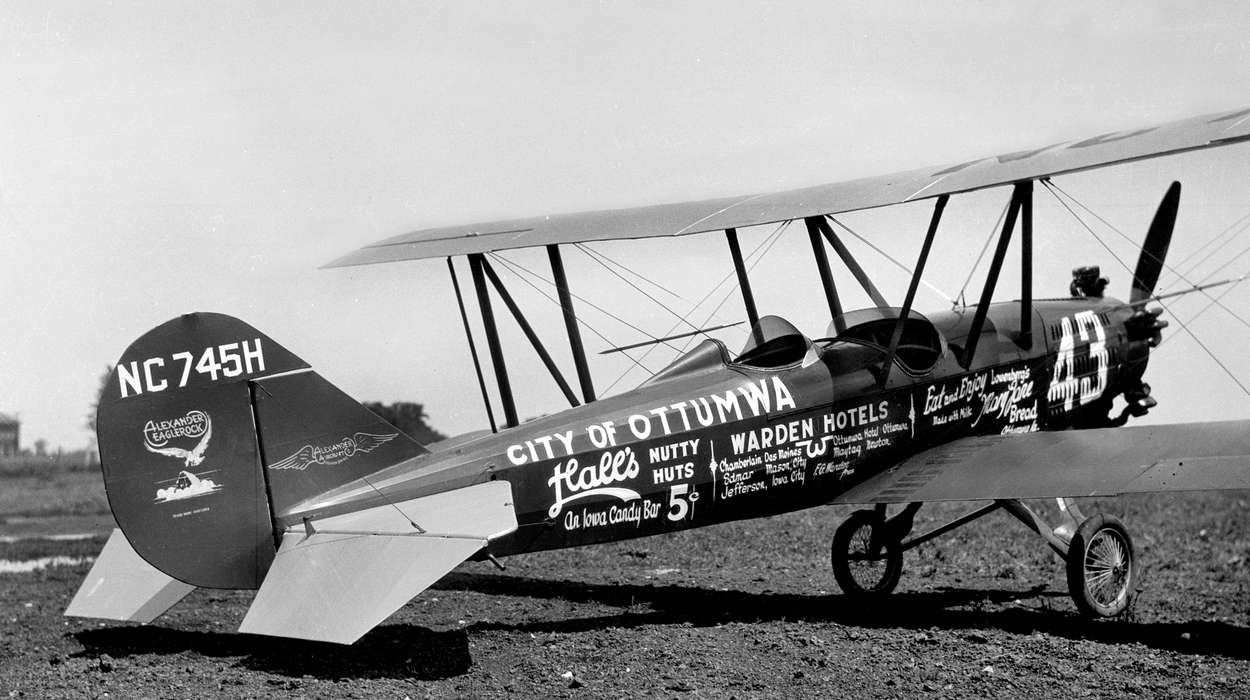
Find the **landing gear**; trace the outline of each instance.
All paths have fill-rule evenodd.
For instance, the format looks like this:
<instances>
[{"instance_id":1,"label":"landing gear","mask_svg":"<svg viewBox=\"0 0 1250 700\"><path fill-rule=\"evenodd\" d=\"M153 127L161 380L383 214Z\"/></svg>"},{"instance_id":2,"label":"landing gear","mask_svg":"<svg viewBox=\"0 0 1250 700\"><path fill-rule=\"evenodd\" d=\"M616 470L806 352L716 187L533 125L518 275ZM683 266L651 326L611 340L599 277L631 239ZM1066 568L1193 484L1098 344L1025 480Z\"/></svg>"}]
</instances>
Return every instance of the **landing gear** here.
<instances>
[{"instance_id":1,"label":"landing gear","mask_svg":"<svg viewBox=\"0 0 1250 700\"><path fill-rule=\"evenodd\" d=\"M1119 520L1111 516L1097 515L1085 520L1072 538L1066 558L1067 576L1070 592L1078 609L1086 615L1094 617L1111 617L1124 612L1131 604L1137 579L1136 563L1132 541L1126 529Z\"/></svg>"},{"instance_id":2,"label":"landing gear","mask_svg":"<svg viewBox=\"0 0 1250 700\"><path fill-rule=\"evenodd\" d=\"M914 515L921 504L913 503L897 516L887 519L884 506L852 513L836 530L831 547L831 561L834 577L845 594L860 598L883 597L892 592L901 579L903 552L999 509L1005 510L1040 536L1057 553L1065 559L1070 592L1079 612L1090 617L1111 617L1122 613L1131 605L1138 579L1132 539L1123 524L1114 517L1102 515L1085 518L1071 499L1058 499L1062 522L1054 528L1036 512L1019 500L1005 499L996 501L928 532L908 539Z\"/></svg>"},{"instance_id":3,"label":"landing gear","mask_svg":"<svg viewBox=\"0 0 1250 700\"><path fill-rule=\"evenodd\" d=\"M892 535L882 511L861 510L853 512L836 530L831 547L831 564L835 579L846 594L859 597L886 596L895 589L901 577L902 567L901 538Z\"/></svg>"}]
</instances>

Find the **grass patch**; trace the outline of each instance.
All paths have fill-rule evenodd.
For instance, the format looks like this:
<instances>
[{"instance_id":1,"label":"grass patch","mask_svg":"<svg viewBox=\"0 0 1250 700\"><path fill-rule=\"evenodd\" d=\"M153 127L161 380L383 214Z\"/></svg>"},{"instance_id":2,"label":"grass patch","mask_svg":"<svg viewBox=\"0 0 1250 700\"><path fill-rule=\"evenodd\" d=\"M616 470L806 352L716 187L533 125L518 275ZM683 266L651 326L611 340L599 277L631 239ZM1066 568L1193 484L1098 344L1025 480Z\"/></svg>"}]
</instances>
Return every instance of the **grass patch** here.
<instances>
[{"instance_id":1,"label":"grass patch","mask_svg":"<svg viewBox=\"0 0 1250 700\"><path fill-rule=\"evenodd\" d=\"M68 470L63 471L53 470L35 475L13 475L0 473L0 520L15 516L31 517L73 515L91 515L109 513L102 477L95 468L88 471Z\"/></svg>"},{"instance_id":2,"label":"grass patch","mask_svg":"<svg viewBox=\"0 0 1250 700\"><path fill-rule=\"evenodd\" d=\"M100 467L98 460L84 451L76 451L43 456L27 455L0 458L0 478L11 477L72 473L99 473Z\"/></svg>"}]
</instances>

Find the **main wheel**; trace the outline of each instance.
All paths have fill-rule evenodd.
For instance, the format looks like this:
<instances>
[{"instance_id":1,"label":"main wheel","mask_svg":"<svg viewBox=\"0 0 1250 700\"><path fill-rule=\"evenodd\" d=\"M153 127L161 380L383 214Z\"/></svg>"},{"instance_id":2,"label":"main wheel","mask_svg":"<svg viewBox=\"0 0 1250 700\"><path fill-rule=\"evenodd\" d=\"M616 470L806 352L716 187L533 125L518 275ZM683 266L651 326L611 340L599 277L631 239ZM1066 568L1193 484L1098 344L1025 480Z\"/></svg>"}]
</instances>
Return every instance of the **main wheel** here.
<instances>
[{"instance_id":1,"label":"main wheel","mask_svg":"<svg viewBox=\"0 0 1250 700\"><path fill-rule=\"evenodd\" d=\"M836 530L831 547L831 565L836 580L843 592L849 595L865 597L886 595L893 591L901 578L902 566L902 550L899 541L887 534L883 517L870 510L854 511Z\"/></svg>"},{"instance_id":2,"label":"main wheel","mask_svg":"<svg viewBox=\"0 0 1250 700\"><path fill-rule=\"evenodd\" d=\"M1084 614L1095 617L1110 617L1122 613L1131 604L1135 589L1137 572L1132 540L1127 530L1119 520L1112 516L1096 515L1083 521L1070 542L1066 565L1069 589L1077 608Z\"/></svg>"}]
</instances>

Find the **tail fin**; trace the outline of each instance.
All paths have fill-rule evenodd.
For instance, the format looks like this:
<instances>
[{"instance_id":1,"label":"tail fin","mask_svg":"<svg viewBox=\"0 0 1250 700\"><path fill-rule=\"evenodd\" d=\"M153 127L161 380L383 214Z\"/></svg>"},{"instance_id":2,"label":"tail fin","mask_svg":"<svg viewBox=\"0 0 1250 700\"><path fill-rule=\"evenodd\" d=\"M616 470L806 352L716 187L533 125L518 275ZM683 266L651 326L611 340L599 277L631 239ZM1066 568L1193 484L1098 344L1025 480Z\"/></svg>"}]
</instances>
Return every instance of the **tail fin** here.
<instances>
[{"instance_id":1,"label":"tail fin","mask_svg":"<svg viewBox=\"0 0 1250 700\"><path fill-rule=\"evenodd\" d=\"M222 314L196 313L178 317L148 332L126 350L113 372L98 408L97 434L107 495L115 518L136 553L154 567L185 584L213 588L258 588L272 563L278 542L273 518L294 503L426 450L313 372L307 363L243 321Z\"/></svg>"}]
</instances>

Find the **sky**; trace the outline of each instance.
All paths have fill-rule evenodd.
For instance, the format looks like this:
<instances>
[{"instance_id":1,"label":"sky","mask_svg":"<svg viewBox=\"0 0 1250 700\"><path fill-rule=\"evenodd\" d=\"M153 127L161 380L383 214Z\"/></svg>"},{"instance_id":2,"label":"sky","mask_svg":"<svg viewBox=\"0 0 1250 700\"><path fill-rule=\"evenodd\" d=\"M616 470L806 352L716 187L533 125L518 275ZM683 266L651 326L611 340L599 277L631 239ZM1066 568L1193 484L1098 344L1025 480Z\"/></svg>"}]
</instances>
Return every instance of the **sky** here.
<instances>
[{"instance_id":1,"label":"sky","mask_svg":"<svg viewBox=\"0 0 1250 700\"><path fill-rule=\"evenodd\" d=\"M0 361L0 411L21 416L25 447L40 438L69 449L89 443L84 421L104 369L147 329L188 311L217 311L241 317L311 363L328 379L359 400L422 402L435 428L453 434L487 425L445 264L439 260L325 271L318 266L369 242L424 227L776 190L950 163L1250 105L1250 5L1233 2L655 3L15 2L0 4ZM1115 257L1131 262L1157 201L1173 178L1186 186L1171 259L1178 261L1250 212L1250 146L1243 145L1056 178L1056 183L1133 240L1099 228L1114 257L1047 194L1037 202L1037 295L1065 294L1072 266L1101 263L1113 293L1126 297L1128 276ZM1149 419L1168 422L1250 416L1250 396L1234 382L1250 383L1250 293L1238 286L1220 301L1241 318L1194 295L1169 306L1173 326L1146 376L1161 404ZM702 235L675 240L603 243L594 249L672 289L648 293L683 315L732 269L722 237ZM585 315L590 352L664 333L677 319L575 250L564 260ZM751 273L762 312L784 315L812 336L823 335L828 316L801 224L790 227ZM1009 195L1000 188L952 200L927 278L949 296L960 289ZM912 264L930 211L926 203L839 217L886 253ZM511 323L503 325L521 415L559 411L563 399ZM572 371L556 308L526 284L505 272L504 278L569 375ZM647 376L619 355L592 356L597 388L629 389ZM857 240L850 245L890 298L901 299L907 276ZM715 297L692 316L709 324L742 320L736 295L709 316ZM1246 233L1185 278L1200 279L1250 245ZM517 251L507 258L546 276L543 251ZM651 372L671 361L676 351L659 348L641 361ZM742 230L743 249L755 250L774 228ZM718 334L735 350L748 332L740 325ZM941 296L922 294L919 309L949 308ZM998 297L1014 297L1013 272L1005 273ZM1244 255L1216 276L1250 271ZM640 331L593 310L591 303L607 308ZM974 297L985 269L982 264L967 286Z\"/></svg>"}]
</instances>

